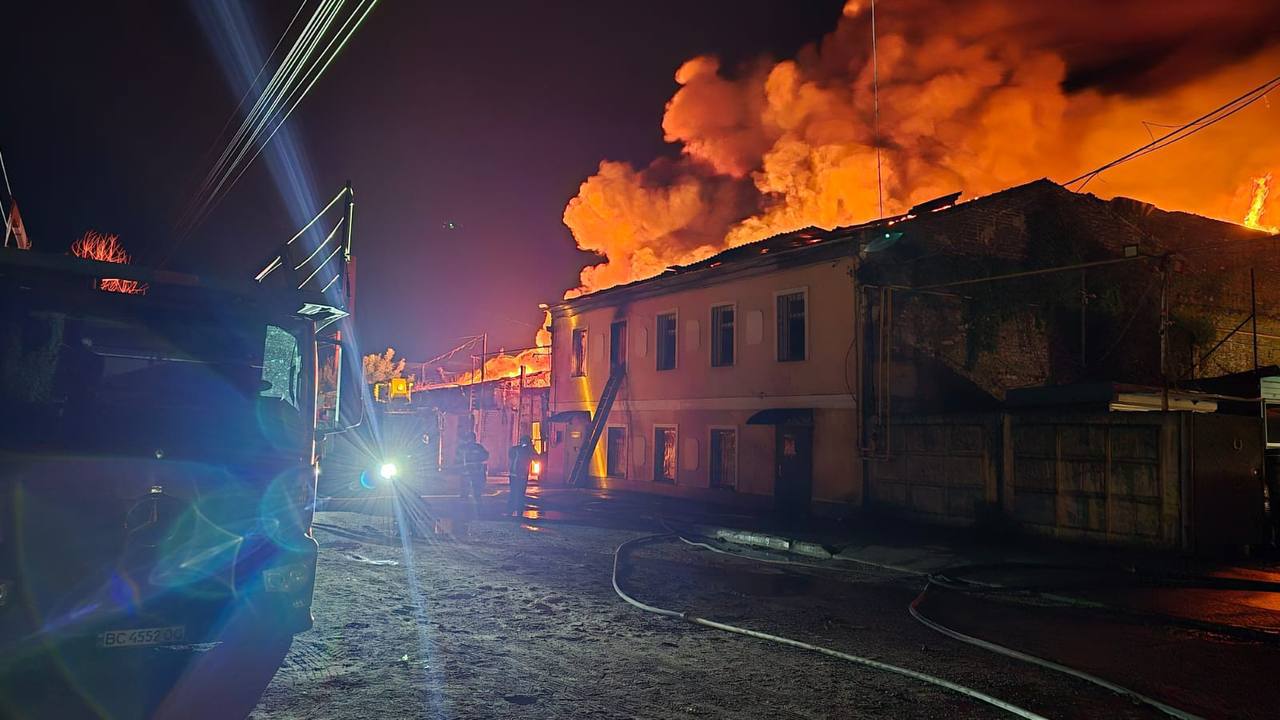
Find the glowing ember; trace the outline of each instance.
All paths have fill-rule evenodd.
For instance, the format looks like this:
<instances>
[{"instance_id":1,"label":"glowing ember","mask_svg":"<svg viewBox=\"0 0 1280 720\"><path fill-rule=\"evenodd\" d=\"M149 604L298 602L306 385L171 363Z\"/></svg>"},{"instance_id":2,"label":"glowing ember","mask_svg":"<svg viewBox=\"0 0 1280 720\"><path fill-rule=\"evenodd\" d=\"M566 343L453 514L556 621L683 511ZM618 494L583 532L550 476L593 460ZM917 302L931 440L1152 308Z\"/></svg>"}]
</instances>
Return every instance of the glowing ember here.
<instances>
[{"instance_id":1,"label":"glowing ember","mask_svg":"<svg viewBox=\"0 0 1280 720\"><path fill-rule=\"evenodd\" d=\"M118 241L118 236L114 234L106 234L90 230L72 244L70 251L76 257L112 263L129 264L130 258ZM104 278L97 281L98 288L104 291L131 294L144 294L147 288L145 284L130 280Z\"/></svg>"},{"instance_id":2,"label":"glowing ember","mask_svg":"<svg viewBox=\"0 0 1280 720\"><path fill-rule=\"evenodd\" d=\"M1280 227L1262 224L1262 217L1264 213L1272 179L1272 175L1268 173L1253 179L1253 189L1250 207L1243 221L1244 225L1249 228L1275 234L1280 233Z\"/></svg>"}]
</instances>

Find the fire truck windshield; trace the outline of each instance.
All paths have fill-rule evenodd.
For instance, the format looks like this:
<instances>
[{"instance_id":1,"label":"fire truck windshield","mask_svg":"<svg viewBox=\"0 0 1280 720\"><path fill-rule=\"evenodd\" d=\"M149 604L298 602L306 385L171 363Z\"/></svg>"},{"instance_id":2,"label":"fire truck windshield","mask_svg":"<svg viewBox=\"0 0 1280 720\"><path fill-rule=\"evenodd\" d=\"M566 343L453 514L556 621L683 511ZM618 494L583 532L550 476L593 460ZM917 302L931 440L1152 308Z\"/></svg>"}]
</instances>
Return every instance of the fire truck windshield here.
<instances>
[{"instance_id":1,"label":"fire truck windshield","mask_svg":"<svg viewBox=\"0 0 1280 720\"><path fill-rule=\"evenodd\" d=\"M0 438L1 446L20 451L125 455L158 454L173 458L239 457L286 454L296 456L308 430L311 396L305 391L307 327L298 320L209 311L208 315L142 306L123 312L70 312L48 308L28 308L0 331L0 403L5 427L16 429Z\"/></svg>"}]
</instances>

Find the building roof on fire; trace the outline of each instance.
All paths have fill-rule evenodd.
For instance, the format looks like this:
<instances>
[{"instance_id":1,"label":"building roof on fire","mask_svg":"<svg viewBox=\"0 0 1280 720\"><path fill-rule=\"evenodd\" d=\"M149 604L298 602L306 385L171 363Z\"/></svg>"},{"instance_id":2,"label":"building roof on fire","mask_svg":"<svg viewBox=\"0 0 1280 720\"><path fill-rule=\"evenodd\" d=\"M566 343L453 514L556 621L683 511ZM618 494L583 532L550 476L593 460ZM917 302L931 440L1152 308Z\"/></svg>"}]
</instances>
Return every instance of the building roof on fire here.
<instances>
[{"instance_id":1,"label":"building roof on fire","mask_svg":"<svg viewBox=\"0 0 1280 720\"><path fill-rule=\"evenodd\" d=\"M1056 264L1120 257L1126 245L1137 245L1141 254L1152 255L1218 241L1263 240L1273 258L1279 237L1189 213L1165 211L1147 203L1123 197L1104 200L1093 195L1074 192L1045 178L967 200L957 200L958 192L915 206L908 213L829 230L808 227L735 247L690 264L671 267L661 274L563 301L552 309L564 313L631 299L637 294L654 294L709 281L708 274L745 273L817 263L841 257L857 256L860 267L883 265L882 259L910 265L909 279L912 286L924 285L950 271L946 263L928 261L942 257L966 256L1026 260L1029 246L1049 227L1054 235L1087 237L1092 257L1046 258Z\"/></svg>"}]
</instances>

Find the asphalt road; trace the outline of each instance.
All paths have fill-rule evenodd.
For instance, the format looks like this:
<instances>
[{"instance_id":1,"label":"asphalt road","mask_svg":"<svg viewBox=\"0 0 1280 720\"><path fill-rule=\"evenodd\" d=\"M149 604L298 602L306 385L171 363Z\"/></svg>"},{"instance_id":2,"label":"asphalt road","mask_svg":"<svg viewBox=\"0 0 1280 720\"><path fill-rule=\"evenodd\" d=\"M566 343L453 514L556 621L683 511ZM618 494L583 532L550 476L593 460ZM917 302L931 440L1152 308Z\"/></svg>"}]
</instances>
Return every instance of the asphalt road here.
<instances>
[{"instance_id":1,"label":"asphalt road","mask_svg":"<svg viewBox=\"0 0 1280 720\"><path fill-rule=\"evenodd\" d=\"M398 717L663 718L993 717L1007 714L952 692L820 655L647 614L619 600L610 583L615 547L657 529L652 504L589 497L572 502L537 501L524 519L476 519L458 540L435 536L401 542L388 516L336 511L318 513L316 534L321 551L313 630L300 636L252 715L257 719ZM675 541L649 544L632 555L621 577L628 591L644 602L859 654L961 683L1048 717L1162 717L1159 713L1086 683L945 638L912 620L905 607L920 593L921 580L892 573L776 565L709 552ZM988 639L1074 664L1206 717L1271 717L1274 705L1269 674L1280 662L1275 644L1015 599L932 593L922 607L933 617ZM458 503L439 502L437 512L460 516Z\"/></svg>"}]
</instances>

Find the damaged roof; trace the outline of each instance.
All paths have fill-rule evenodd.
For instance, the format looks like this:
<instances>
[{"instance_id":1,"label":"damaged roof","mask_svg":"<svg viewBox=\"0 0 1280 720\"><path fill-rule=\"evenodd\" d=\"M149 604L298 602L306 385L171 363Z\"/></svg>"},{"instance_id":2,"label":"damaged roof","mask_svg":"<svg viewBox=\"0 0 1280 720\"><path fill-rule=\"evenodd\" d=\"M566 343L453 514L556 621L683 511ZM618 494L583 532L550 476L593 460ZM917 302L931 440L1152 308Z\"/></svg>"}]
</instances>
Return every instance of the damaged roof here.
<instances>
[{"instance_id":1,"label":"damaged roof","mask_svg":"<svg viewBox=\"0 0 1280 720\"><path fill-rule=\"evenodd\" d=\"M1124 197L1103 200L1091 194L1076 193L1049 180L1041 179L960 202L956 192L915 206L905 214L827 230L812 226L731 248L694 263L671 267L658 275L567 300L552 309L568 313L591 306L611 304L637 294L652 294L708 281L707 276L810 264L841 257L857 256L861 265L875 264L882 258L910 264L912 285L923 284L948 271L947 264L926 262L942 254L1026 260L1032 253L1053 261L1054 247L1046 253L1032 252L1032 245L1048 238L1034 237L1029 224L1054 227L1057 234L1086 240L1085 257L1069 258L1074 261L1118 257L1127 245L1137 245L1143 255L1179 249L1188 243L1218 240L1265 239L1271 236L1234 224L1187 213L1161 210L1152 205Z\"/></svg>"}]
</instances>

